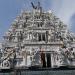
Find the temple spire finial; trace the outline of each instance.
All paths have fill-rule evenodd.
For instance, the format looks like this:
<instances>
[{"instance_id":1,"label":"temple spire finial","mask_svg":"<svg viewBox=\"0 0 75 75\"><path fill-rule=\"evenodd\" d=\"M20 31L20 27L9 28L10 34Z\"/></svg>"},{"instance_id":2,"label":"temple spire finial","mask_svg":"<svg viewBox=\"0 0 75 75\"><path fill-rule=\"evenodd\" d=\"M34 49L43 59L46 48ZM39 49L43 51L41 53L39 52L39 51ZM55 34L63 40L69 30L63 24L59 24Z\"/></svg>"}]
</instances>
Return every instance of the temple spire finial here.
<instances>
[{"instance_id":1,"label":"temple spire finial","mask_svg":"<svg viewBox=\"0 0 75 75\"><path fill-rule=\"evenodd\" d=\"M32 1L31 3L32 6L35 10L37 8L33 3Z\"/></svg>"},{"instance_id":2,"label":"temple spire finial","mask_svg":"<svg viewBox=\"0 0 75 75\"><path fill-rule=\"evenodd\" d=\"M41 7L40 6L40 2L38 0L38 4L39 5L35 6L32 1L31 4L34 9L40 9Z\"/></svg>"}]
</instances>

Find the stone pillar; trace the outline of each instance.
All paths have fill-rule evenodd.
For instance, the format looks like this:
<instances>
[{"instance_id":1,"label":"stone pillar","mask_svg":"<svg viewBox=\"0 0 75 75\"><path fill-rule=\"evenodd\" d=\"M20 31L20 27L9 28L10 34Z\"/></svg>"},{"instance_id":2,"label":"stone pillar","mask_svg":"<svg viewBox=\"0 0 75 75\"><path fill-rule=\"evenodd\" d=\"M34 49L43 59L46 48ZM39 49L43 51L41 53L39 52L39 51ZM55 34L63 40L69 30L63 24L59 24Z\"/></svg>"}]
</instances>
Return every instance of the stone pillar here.
<instances>
[{"instance_id":1,"label":"stone pillar","mask_svg":"<svg viewBox=\"0 0 75 75\"><path fill-rule=\"evenodd\" d=\"M25 65L27 65L27 54L25 52Z\"/></svg>"}]
</instances>

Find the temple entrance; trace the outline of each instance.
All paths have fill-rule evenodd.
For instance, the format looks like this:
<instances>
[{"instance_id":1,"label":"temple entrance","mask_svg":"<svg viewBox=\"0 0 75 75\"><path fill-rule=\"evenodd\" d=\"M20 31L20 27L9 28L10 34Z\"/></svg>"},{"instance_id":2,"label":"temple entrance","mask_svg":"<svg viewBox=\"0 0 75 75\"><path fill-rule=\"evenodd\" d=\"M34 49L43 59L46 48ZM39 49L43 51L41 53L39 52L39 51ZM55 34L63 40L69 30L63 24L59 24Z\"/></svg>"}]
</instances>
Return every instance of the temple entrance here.
<instances>
[{"instance_id":1,"label":"temple entrance","mask_svg":"<svg viewBox=\"0 0 75 75\"><path fill-rule=\"evenodd\" d=\"M46 62L45 57L45 53L41 53L41 57L42 67L46 67Z\"/></svg>"},{"instance_id":2,"label":"temple entrance","mask_svg":"<svg viewBox=\"0 0 75 75\"><path fill-rule=\"evenodd\" d=\"M50 53L46 53L47 63L47 67L51 67L51 54Z\"/></svg>"},{"instance_id":3,"label":"temple entrance","mask_svg":"<svg viewBox=\"0 0 75 75\"><path fill-rule=\"evenodd\" d=\"M41 67L51 67L51 54L49 53L41 53L41 59L43 66Z\"/></svg>"}]
</instances>

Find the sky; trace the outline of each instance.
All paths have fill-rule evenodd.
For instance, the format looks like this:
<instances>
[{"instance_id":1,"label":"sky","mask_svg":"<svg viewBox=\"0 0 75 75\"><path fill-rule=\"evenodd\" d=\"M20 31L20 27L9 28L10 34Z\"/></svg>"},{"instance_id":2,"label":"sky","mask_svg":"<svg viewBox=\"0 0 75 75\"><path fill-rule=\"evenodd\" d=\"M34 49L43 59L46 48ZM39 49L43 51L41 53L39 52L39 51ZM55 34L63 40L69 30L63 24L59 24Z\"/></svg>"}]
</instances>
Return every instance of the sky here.
<instances>
[{"instance_id":1,"label":"sky","mask_svg":"<svg viewBox=\"0 0 75 75\"><path fill-rule=\"evenodd\" d=\"M7 30L8 32L8 30L10 27L12 22L13 22L17 15L21 14L20 13L23 9L26 10L30 10L31 8L31 2L34 2L34 4L37 4L38 1L40 1L41 5L43 8L44 9L47 11L52 10L52 11L56 16L60 18L60 20L64 22L64 23L68 25L69 29L73 32L75 32L75 24L74 26L75 22L75 0L0 0L0 42L2 39L2 37Z\"/></svg>"}]
</instances>

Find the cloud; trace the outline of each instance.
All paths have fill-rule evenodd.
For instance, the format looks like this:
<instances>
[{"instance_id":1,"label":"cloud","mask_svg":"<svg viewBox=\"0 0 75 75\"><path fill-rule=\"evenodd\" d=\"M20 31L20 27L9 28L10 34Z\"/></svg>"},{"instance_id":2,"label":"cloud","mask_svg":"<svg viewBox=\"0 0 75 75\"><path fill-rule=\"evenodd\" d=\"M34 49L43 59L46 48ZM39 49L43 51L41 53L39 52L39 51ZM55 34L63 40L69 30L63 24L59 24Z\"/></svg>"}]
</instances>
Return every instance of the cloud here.
<instances>
[{"instance_id":1,"label":"cloud","mask_svg":"<svg viewBox=\"0 0 75 75\"><path fill-rule=\"evenodd\" d=\"M75 32L75 13L71 16L70 20L70 24L71 24L70 28L72 32Z\"/></svg>"},{"instance_id":2,"label":"cloud","mask_svg":"<svg viewBox=\"0 0 75 75\"><path fill-rule=\"evenodd\" d=\"M67 24L71 24L69 22L70 18L75 11L75 0L62 0L62 5L58 13L56 14Z\"/></svg>"}]
</instances>

